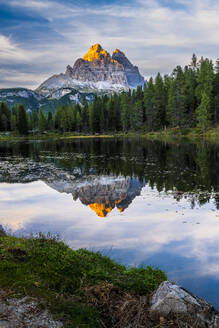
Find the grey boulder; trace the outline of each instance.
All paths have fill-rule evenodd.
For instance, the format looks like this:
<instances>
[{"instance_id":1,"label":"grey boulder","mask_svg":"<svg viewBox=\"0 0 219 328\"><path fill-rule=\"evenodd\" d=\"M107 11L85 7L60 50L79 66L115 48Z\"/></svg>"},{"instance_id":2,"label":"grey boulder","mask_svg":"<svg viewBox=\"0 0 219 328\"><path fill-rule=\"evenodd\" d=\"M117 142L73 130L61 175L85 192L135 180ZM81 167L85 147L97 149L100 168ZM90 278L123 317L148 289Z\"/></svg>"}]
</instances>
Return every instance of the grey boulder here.
<instances>
[{"instance_id":1,"label":"grey boulder","mask_svg":"<svg viewBox=\"0 0 219 328\"><path fill-rule=\"evenodd\" d=\"M167 317L171 314L180 315L188 315L195 322L197 327L219 328L219 317L218 313L213 306L201 298L193 295L184 289L179 286L168 281L164 281L155 292L152 297L150 311L159 313L162 317Z\"/></svg>"}]
</instances>

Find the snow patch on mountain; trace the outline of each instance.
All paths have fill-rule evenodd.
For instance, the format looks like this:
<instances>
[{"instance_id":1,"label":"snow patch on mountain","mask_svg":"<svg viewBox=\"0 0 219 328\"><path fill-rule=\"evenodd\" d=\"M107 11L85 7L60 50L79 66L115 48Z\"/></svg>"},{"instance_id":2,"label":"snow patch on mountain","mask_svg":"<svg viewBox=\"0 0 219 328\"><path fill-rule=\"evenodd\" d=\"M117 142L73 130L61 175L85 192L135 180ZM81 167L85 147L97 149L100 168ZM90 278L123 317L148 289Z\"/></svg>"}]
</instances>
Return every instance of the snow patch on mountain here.
<instances>
[{"instance_id":1,"label":"snow patch on mountain","mask_svg":"<svg viewBox=\"0 0 219 328\"><path fill-rule=\"evenodd\" d=\"M19 97L27 99L31 97L33 97L38 100L41 100L42 98L42 96L31 90L25 89L6 89L1 89L0 92L0 98L6 99L7 98L15 97Z\"/></svg>"},{"instance_id":2,"label":"snow patch on mountain","mask_svg":"<svg viewBox=\"0 0 219 328\"><path fill-rule=\"evenodd\" d=\"M123 85L119 84L113 84L108 81L102 81L94 82L77 80L69 78L66 74L59 74L61 75L56 75L50 78L42 84L36 90L36 92L46 97L51 98L55 98L57 99L71 92L70 88L78 91L83 93L88 92L120 92L124 90L128 91L128 88Z\"/></svg>"}]
</instances>

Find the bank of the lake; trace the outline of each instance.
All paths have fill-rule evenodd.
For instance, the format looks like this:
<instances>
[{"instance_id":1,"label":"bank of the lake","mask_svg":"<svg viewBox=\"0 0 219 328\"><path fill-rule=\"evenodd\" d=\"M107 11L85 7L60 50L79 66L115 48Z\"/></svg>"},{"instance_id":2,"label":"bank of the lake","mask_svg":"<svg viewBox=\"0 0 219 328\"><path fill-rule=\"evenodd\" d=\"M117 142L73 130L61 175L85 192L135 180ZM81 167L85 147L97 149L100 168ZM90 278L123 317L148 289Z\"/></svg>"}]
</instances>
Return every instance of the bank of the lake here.
<instances>
[{"instance_id":1,"label":"bank of the lake","mask_svg":"<svg viewBox=\"0 0 219 328\"><path fill-rule=\"evenodd\" d=\"M61 321L65 327L110 327L109 314L105 313L103 309L93 302L91 294L96 292L100 296L103 291L109 292L109 288L113 288L115 293L114 298L129 295L135 299L134 295L145 295L155 290L166 277L165 273L158 269L149 267L145 268L127 268L100 254L91 252L84 249L77 250L73 250L64 243L53 238L40 235L36 238L19 238L5 235L0 229L0 291L4 290L4 298L22 298L26 296L38 299L40 306L48 308L55 319ZM100 323L105 321L104 326Z\"/></svg>"},{"instance_id":2,"label":"bank of the lake","mask_svg":"<svg viewBox=\"0 0 219 328\"><path fill-rule=\"evenodd\" d=\"M191 327L195 323L197 327L219 327L219 314L210 304L186 291L178 286L166 281L167 277L163 271L149 266L145 268L127 268L100 254L81 249L74 251L63 242L49 236L45 237L40 234L36 237L26 238L19 238L6 235L0 226L0 327L6 328L13 327L37 327L60 328L64 327L79 328L85 327L92 328L107 328L144 327L148 328L157 327Z\"/></svg>"},{"instance_id":3,"label":"bank of the lake","mask_svg":"<svg viewBox=\"0 0 219 328\"><path fill-rule=\"evenodd\" d=\"M219 139L219 126L215 128L209 128L204 131L199 128L168 128L163 130L157 131L147 132L143 131L135 132L129 132L125 133L121 132L110 132L104 133L86 134L82 133L62 132L64 133L56 132L52 132L46 131L43 133L38 133L32 134L32 133L25 135L20 135L16 133L10 132L6 133L4 132L0 132L0 141L14 141L37 140L62 139L75 139L79 138L83 139L96 138L114 138L141 137L153 140L165 141L180 140L184 139L190 141L196 141L205 140L211 142L217 142Z\"/></svg>"},{"instance_id":4,"label":"bank of the lake","mask_svg":"<svg viewBox=\"0 0 219 328\"><path fill-rule=\"evenodd\" d=\"M189 141L196 141L205 140L211 142L217 142L219 139L219 127L215 128L210 128L205 131L199 128L169 128L161 131L149 132L141 135L149 139L154 140L167 141L176 140L180 140L185 139Z\"/></svg>"},{"instance_id":5,"label":"bank of the lake","mask_svg":"<svg viewBox=\"0 0 219 328\"><path fill-rule=\"evenodd\" d=\"M20 238L9 236L0 228L0 327L5 328L15 327L58 328L68 327L73 328L109 328L144 327L148 328L157 327L163 328L174 327L198 327L219 328L219 314L210 304L173 283L166 281L167 277L163 271L149 266L145 268L127 268L100 254L88 251L84 249L74 250L70 248L63 242L49 236L46 237L40 234L36 237L26 238Z\"/></svg>"}]
</instances>

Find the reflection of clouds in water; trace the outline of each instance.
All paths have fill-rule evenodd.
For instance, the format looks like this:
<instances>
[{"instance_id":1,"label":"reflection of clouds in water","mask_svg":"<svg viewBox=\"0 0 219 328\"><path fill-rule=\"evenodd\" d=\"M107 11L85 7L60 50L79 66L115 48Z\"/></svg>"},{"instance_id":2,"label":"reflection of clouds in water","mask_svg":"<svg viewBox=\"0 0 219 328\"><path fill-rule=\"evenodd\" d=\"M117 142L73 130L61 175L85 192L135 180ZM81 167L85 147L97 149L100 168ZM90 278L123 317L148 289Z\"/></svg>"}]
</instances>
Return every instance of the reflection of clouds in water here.
<instances>
[{"instance_id":1,"label":"reflection of clouds in water","mask_svg":"<svg viewBox=\"0 0 219 328\"><path fill-rule=\"evenodd\" d=\"M219 220L216 216L216 212L211 211L213 204L209 203L198 209L191 210L188 200L183 200L179 203L175 202L171 196L160 197L148 187L143 188L141 196L136 198L126 211L121 214L115 209L105 218L100 218L87 206L82 205L79 200L73 203L71 195L57 193L55 190L51 189L42 182L36 182L27 184L1 184L0 197L0 224L9 228L16 233L29 233L44 232L59 233L72 247L77 248L83 247L99 249L115 249L122 254L129 250L132 256L126 258L124 262L131 265L136 265L142 262L146 263L148 259L152 260L156 254L167 254L166 260L168 264L168 253L170 258L180 257L190 264L189 272L183 274L191 274L194 270L198 276L211 275L216 276L219 272ZM194 258L194 263L190 262Z\"/></svg>"}]
</instances>

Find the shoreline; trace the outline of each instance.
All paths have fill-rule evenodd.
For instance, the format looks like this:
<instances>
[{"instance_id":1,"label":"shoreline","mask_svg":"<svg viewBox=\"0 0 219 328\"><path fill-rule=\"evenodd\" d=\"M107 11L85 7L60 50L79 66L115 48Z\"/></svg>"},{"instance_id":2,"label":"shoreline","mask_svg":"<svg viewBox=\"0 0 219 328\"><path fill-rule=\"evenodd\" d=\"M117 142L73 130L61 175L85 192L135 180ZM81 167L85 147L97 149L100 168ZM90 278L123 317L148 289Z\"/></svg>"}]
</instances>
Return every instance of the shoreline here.
<instances>
[{"instance_id":1,"label":"shoreline","mask_svg":"<svg viewBox=\"0 0 219 328\"><path fill-rule=\"evenodd\" d=\"M128 268L119 264L107 257L84 249L74 250L69 247L62 241L56 239L49 235L46 237L40 234L36 237L29 238L8 236L0 224L0 326L4 328L14 327L19 328L20 323L27 327L63 328L84 327L94 328L131 327L164 328L173 327L194 327L201 328L205 327L214 328L219 328L219 314L210 303L199 297L195 296L181 287L169 281L163 271L149 266L145 268Z\"/></svg>"},{"instance_id":2,"label":"shoreline","mask_svg":"<svg viewBox=\"0 0 219 328\"><path fill-rule=\"evenodd\" d=\"M130 138L144 138L150 140L155 140L167 142L178 141L186 141L193 142L200 141L215 142L219 141L219 127L209 129L204 132L197 128L187 128L183 129L175 128L170 128L165 130L152 132L132 132L124 133L120 132L116 133L108 132L110 133L83 134L85 133L77 134L70 132L59 133L57 132L47 132L39 134L33 134L23 135L23 136L11 133L9 135L5 135L5 132L0 133L0 141L18 141L51 140L86 139L103 139Z\"/></svg>"}]
</instances>

